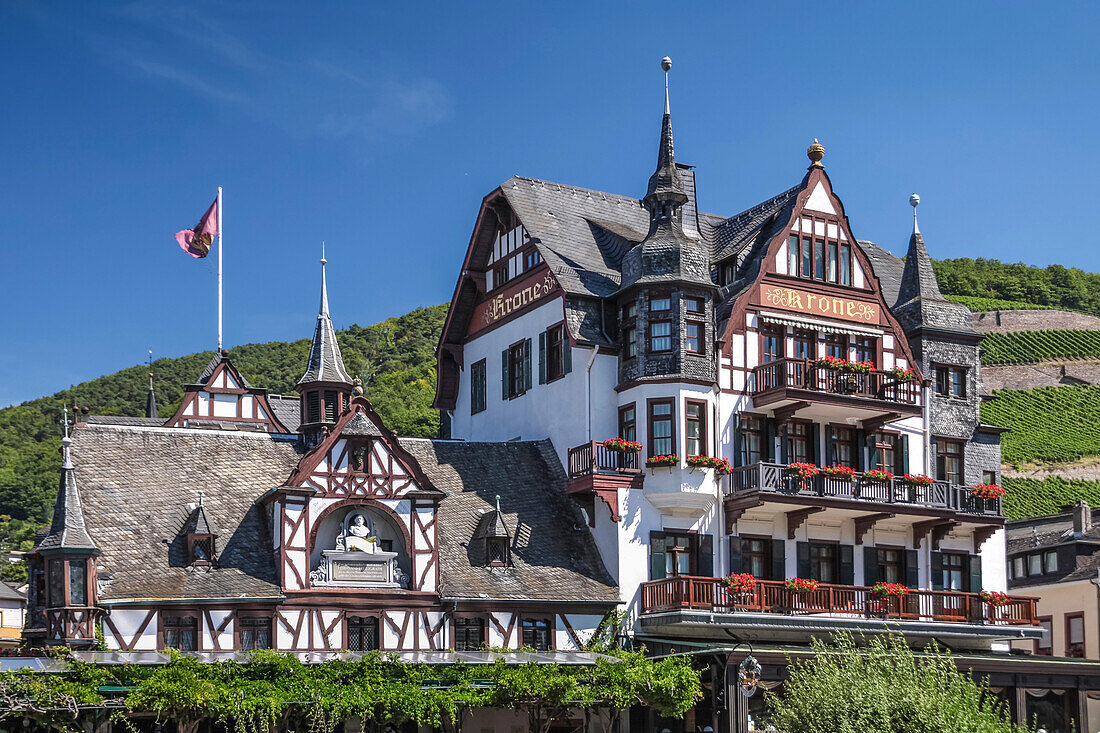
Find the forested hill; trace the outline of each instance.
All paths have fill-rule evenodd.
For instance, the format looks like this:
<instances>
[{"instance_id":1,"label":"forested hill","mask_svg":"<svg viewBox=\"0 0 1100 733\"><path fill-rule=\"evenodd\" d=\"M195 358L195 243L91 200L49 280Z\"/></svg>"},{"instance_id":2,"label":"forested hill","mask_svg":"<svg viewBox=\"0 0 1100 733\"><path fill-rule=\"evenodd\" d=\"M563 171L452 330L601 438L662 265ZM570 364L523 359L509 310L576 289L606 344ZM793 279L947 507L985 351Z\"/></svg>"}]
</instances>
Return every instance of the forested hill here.
<instances>
[{"instance_id":1,"label":"forested hill","mask_svg":"<svg viewBox=\"0 0 1100 733\"><path fill-rule=\"evenodd\" d=\"M1021 302L1041 306L1100 315L1100 273L1089 273L1077 268L1067 268L1061 265L1052 265L1042 268L1021 264L1007 264L996 260L959 258L935 261L933 265L942 293L948 295Z\"/></svg>"},{"instance_id":2,"label":"forested hill","mask_svg":"<svg viewBox=\"0 0 1100 733\"><path fill-rule=\"evenodd\" d=\"M83 383L51 395L0 410L0 515L41 522L49 519L58 480L61 414L63 405L87 407L92 414L140 416L144 414L150 368L142 364ZM445 304L413 311L368 327L352 326L337 333L348 372L362 379L369 398L389 427L399 434L415 436L435 436L439 416L431 407L435 385L434 352L446 313ZM310 341L247 344L229 349L232 360L250 382L273 393L293 393L293 387L306 366ZM194 382L214 355L209 351L176 358L156 360L152 365L159 414L167 419L174 412L183 396L183 385ZM0 516L0 544L4 539L7 517Z\"/></svg>"}]
</instances>

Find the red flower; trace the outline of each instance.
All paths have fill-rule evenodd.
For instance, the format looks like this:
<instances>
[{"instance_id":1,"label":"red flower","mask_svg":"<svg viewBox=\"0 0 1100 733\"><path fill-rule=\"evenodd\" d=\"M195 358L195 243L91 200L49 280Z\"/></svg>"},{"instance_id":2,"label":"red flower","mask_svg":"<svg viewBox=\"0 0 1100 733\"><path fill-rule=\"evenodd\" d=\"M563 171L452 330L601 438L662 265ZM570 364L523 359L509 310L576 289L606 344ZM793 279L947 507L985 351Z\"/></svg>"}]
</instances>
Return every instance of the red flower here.
<instances>
[{"instance_id":1,"label":"red flower","mask_svg":"<svg viewBox=\"0 0 1100 733\"><path fill-rule=\"evenodd\" d=\"M1011 598L1006 593L995 591L982 590L979 595L983 601L993 607L999 607L1007 605L1011 602Z\"/></svg>"},{"instance_id":2,"label":"red flower","mask_svg":"<svg viewBox=\"0 0 1100 733\"><path fill-rule=\"evenodd\" d=\"M674 466L679 463L679 457L675 454L668 454L666 455L656 455L647 459L646 463L647 467Z\"/></svg>"},{"instance_id":3,"label":"red flower","mask_svg":"<svg viewBox=\"0 0 1100 733\"><path fill-rule=\"evenodd\" d=\"M927 486L932 484L934 480L930 477L922 474L910 474L906 473L904 477L905 482L914 485Z\"/></svg>"},{"instance_id":4,"label":"red flower","mask_svg":"<svg viewBox=\"0 0 1100 733\"><path fill-rule=\"evenodd\" d=\"M894 475L886 471L875 469L864 472L865 478L877 481L885 481L893 479Z\"/></svg>"},{"instance_id":5,"label":"red flower","mask_svg":"<svg viewBox=\"0 0 1100 733\"><path fill-rule=\"evenodd\" d=\"M985 499L996 499L1002 497L1006 494L1006 490L1001 485L995 484L980 484L975 486L971 487L970 491L973 496Z\"/></svg>"},{"instance_id":6,"label":"red flower","mask_svg":"<svg viewBox=\"0 0 1100 733\"><path fill-rule=\"evenodd\" d=\"M784 584L787 590L794 593L806 593L818 590L820 585L818 581L813 579L807 579L795 577L786 579Z\"/></svg>"},{"instance_id":7,"label":"red flower","mask_svg":"<svg viewBox=\"0 0 1100 733\"><path fill-rule=\"evenodd\" d=\"M754 576L750 573L735 574L731 573L728 577L723 579L723 583L730 592L737 593L742 593L749 592L755 589L756 582Z\"/></svg>"},{"instance_id":8,"label":"red flower","mask_svg":"<svg viewBox=\"0 0 1100 733\"><path fill-rule=\"evenodd\" d=\"M871 594L880 597L892 596L901 597L906 596L910 589L903 584L880 582L871 587Z\"/></svg>"},{"instance_id":9,"label":"red flower","mask_svg":"<svg viewBox=\"0 0 1100 733\"><path fill-rule=\"evenodd\" d=\"M818 474L820 471L819 467L813 464L801 462L795 462L788 465L787 470L800 478L809 478Z\"/></svg>"},{"instance_id":10,"label":"red flower","mask_svg":"<svg viewBox=\"0 0 1100 733\"><path fill-rule=\"evenodd\" d=\"M851 467L839 465L830 465L822 468L821 472L829 476L848 478L851 479L855 477L855 470Z\"/></svg>"},{"instance_id":11,"label":"red flower","mask_svg":"<svg viewBox=\"0 0 1100 733\"><path fill-rule=\"evenodd\" d=\"M640 451L642 447L639 442L629 441L619 437L603 441L604 447L611 451L617 452L636 453Z\"/></svg>"}]
</instances>

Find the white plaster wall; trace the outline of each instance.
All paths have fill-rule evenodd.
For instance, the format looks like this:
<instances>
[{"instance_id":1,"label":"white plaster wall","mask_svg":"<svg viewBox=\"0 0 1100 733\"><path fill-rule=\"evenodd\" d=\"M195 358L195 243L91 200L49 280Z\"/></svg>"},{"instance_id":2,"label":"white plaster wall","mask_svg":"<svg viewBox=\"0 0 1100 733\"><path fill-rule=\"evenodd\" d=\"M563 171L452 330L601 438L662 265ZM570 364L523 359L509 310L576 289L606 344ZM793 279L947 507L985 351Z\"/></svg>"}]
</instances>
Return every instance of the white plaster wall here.
<instances>
[{"instance_id":1,"label":"white plaster wall","mask_svg":"<svg viewBox=\"0 0 1100 733\"><path fill-rule=\"evenodd\" d=\"M582 645L590 641L603 618L601 615L583 614L564 614L566 618ZM562 651L575 651L579 649L559 618L555 626L555 649Z\"/></svg>"},{"instance_id":2,"label":"white plaster wall","mask_svg":"<svg viewBox=\"0 0 1100 733\"><path fill-rule=\"evenodd\" d=\"M116 608L111 610L110 617L112 622L121 635L127 642L131 641L144 621L148 613L148 609L134 609ZM157 632L159 619L155 613L133 648L136 651L151 651L157 648ZM106 639L110 648L118 648L111 634L106 634Z\"/></svg>"},{"instance_id":3,"label":"white plaster wall","mask_svg":"<svg viewBox=\"0 0 1100 733\"><path fill-rule=\"evenodd\" d=\"M273 621L275 648L282 650L293 650L293 634L277 617ZM297 628L302 614L307 612L303 610L293 609L279 609L290 629Z\"/></svg>"},{"instance_id":4,"label":"white plaster wall","mask_svg":"<svg viewBox=\"0 0 1100 733\"><path fill-rule=\"evenodd\" d=\"M24 603L17 601L2 601L0 604L0 625L7 628L22 628L24 624Z\"/></svg>"},{"instance_id":5,"label":"white plaster wall","mask_svg":"<svg viewBox=\"0 0 1100 733\"><path fill-rule=\"evenodd\" d=\"M488 645L492 647L511 648L517 646L513 641L518 631L514 627L507 637L497 628L497 624L507 631L510 624L512 623L514 614L502 612L494 612L490 614L498 622L495 624L490 621L488 624ZM518 628L518 620L517 619L516 624Z\"/></svg>"},{"instance_id":6,"label":"white plaster wall","mask_svg":"<svg viewBox=\"0 0 1100 733\"><path fill-rule=\"evenodd\" d=\"M520 317L467 343L464 347L464 366L460 374L458 395L452 423L452 437L471 441L530 440L551 439L564 465L570 448L588 441L585 396L588 363L592 354L591 348L576 346L572 349L572 372L548 384L538 384L538 335L564 318L563 301L559 298L532 310ZM617 355L599 354L592 370L593 419L592 439L614 437L617 419L614 409L614 387L617 382ZM521 339L531 339L532 386L524 395L508 400L501 400L501 352ZM470 414L470 365L484 358L486 362L486 409L475 415Z\"/></svg>"}]
</instances>

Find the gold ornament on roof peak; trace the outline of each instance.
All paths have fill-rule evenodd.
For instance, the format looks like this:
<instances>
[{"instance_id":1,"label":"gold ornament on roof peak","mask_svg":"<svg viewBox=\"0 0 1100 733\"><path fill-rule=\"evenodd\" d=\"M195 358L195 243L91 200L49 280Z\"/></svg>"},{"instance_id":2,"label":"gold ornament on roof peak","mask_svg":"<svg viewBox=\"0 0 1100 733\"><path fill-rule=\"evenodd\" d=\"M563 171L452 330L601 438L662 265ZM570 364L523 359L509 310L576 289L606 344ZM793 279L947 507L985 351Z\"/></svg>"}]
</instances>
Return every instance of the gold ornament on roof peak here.
<instances>
[{"instance_id":1,"label":"gold ornament on roof peak","mask_svg":"<svg viewBox=\"0 0 1100 733\"><path fill-rule=\"evenodd\" d=\"M820 161L822 160L825 152L824 146L815 138L812 144L807 149L807 155L813 165L817 166L821 165Z\"/></svg>"}]
</instances>

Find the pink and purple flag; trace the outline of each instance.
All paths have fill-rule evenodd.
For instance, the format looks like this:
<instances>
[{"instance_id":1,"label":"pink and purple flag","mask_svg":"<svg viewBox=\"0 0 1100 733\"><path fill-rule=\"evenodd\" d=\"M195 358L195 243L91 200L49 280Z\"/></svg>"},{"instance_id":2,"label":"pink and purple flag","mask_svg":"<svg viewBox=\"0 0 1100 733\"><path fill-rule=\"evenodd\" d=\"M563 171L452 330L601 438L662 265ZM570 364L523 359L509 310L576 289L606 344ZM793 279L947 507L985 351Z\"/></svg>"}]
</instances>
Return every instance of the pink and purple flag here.
<instances>
[{"instance_id":1,"label":"pink and purple flag","mask_svg":"<svg viewBox=\"0 0 1100 733\"><path fill-rule=\"evenodd\" d=\"M188 229L178 232L175 237L180 246L186 253L195 258L205 258L209 252L213 242L213 237L218 236L218 201L217 198L193 229Z\"/></svg>"}]
</instances>

